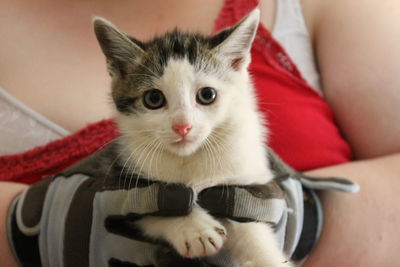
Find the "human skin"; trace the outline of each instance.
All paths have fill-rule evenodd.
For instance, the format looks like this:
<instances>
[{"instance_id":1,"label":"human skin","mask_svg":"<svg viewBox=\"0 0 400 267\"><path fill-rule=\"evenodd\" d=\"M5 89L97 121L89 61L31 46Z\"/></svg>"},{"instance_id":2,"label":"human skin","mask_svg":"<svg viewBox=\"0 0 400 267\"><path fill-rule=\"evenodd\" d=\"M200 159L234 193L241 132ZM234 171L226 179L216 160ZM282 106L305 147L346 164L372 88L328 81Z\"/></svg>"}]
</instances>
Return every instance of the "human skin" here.
<instances>
[{"instance_id":1,"label":"human skin","mask_svg":"<svg viewBox=\"0 0 400 267\"><path fill-rule=\"evenodd\" d=\"M308 267L318 267L322 266L333 267L339 266L344 267L386 266L397 266L400 261L399 249L400 245L400 210L398 189L400 188L400 181L399 177L400 169L400 155L397 154L378 158L353 162L336 166L328 167L308 172L309 174L325 176L329 175L346 177L358 182L362 190L356 194L349 194L331 191L320 193L325 215L323 232L317 246L303 266Z\"/></svg>"},{"instance_id":2,"label":"human skin","mask_svg":"<svg viewBox=\"0 0 400 267\"><path fill-rule=\"evenodd\" d=\"M357 181L361 186L361 190L358 194L350 195L334 192L326 192L321 195L326 215L324 229L320 242L304 266L397 266L400 261L400 214L400 196L397 191L400 186L400 113L396 112L400 103L399 53L400 45L400 5L398 1L388 0L383 1L305 0L303 4L306 20L314 42L314 47L324 90L324 95L334 112L337 122L351 147L356 161L338 166L333 166L311 171L310 174L343 176Z\"/></svg>"},{"instance_id":3,"label":"human skin","mask_svg":"<svg viewBox=\"0 0 400 267\"><path fill-rule=\"evenodd\" d=\"M395 0L370 1L366 0L353 1L343 0L302 0L303 11L313 44L324 90L324 95L334 112L338 124L354 151L355 161L340 165L327 167L311 171L312 174L324 176L329 175L342 176L359 182L362 190L355 195L333 192L327 192L321 195L326 215L324 229L320 242L310 256L304 266L395 266L400 260L400 233L396 226L400 226L400 195L395 191L399 188L400 144L400 112L397 112L400 101L400 95L398 91L400 87L400 66L400 4ZM97 95L105 95L108 88L108 79L104 69L98 67L104 65L101 52L96 48L76 42L75 50L82 49L94 64L86 63L73 69L68 47L62 46L57 49L67 52L60 56L67 67L55 73L54 80L50 79L48 87L40 82L54 67L51 62L46 62L33 78L21 72L16 82L15 74L23 68L25 55L12 54L10 49L2 50L0 46L0 67L4 64L10 67L0 73L0 84L11 91L25 102L60 124L71 130L78 129L90 121L96 121L108 113L108 104ZM81 100L74 97L79 93L77 89L87 88L85 102L89 108L82 113L79 107L70 109L79 112L79 116L58 112L67 100L82 106ZM273 25L273 1L263 1L261 7L262 20L267 27L271 29ZM26 94L29 83L39 90L38 95L48 95L49 99L53 99L54 106L42 106L42 98ZM129 29L130 24L117 17L109 16L103 15L110 19L123 29ZM66 71L73 79L67 80L74 85L72 89L58 81ZM165 29L142 25L143 32L136 28L138 35L153 31ZM7 204L6 200L0 202L0 218L4 218L5 211ZM207 32L212 26L206 24L211 18L204 22L202 31ZM217 11L204 11L204 15L216 16ZM35 51L35 47L27 47L28 51ZM70 37L68 29L65 29L65 35ZM154 18L147 19L149 26ZM1 51L6 51L10 56L3 55ZM86 73L83 80L80 73ZM139 14L139 19L147 20ZM0 251L0 258L4 254Z\"/></svg>"}]
</instances>

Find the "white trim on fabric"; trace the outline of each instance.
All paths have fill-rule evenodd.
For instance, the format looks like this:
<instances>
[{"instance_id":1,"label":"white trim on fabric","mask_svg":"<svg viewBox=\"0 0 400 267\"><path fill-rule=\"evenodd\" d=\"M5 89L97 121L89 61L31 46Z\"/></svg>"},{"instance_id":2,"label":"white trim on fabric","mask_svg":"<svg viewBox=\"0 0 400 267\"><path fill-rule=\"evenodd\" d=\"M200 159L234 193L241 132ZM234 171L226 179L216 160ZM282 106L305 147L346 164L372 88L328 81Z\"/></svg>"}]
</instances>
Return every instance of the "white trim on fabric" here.
<instances>
[{"instance_id":1,"label":"white trim on fabric","mask_svg":"<svg viewBox=\"0 0 400 267\"><path fill-rule=\"evenodd\" d=\"M44 116L35 111L10 94L4 89L0 86L0 98L4 99L6 101L17 108L31 118L32 118L41 124L59 134L59 135L66 136L71 133L69 131L57 124L53 122Z\"/></svg>"}]
</instances>

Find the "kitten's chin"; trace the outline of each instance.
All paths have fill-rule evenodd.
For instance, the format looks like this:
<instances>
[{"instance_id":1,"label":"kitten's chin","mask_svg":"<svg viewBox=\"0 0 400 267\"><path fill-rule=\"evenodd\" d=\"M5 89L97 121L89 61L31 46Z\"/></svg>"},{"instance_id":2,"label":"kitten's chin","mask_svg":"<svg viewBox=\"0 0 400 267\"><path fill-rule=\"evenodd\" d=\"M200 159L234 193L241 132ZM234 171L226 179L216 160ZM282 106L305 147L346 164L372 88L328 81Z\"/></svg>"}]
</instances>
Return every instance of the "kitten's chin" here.
<instances>
[{"instance_id":1,"label":"kitten's chin","mask_svg":"<svg viewBox=\"0 0 400 267\"><path fill-rule=\"evenodd\" d=\"M175 142L171 143L168 147L168 150L172 153L178 156L184 157L189 156L195 153L198 149L199 148L199 144L197 142L193 141L186 140L183 140Z\"/></svg>"}]
</instances>

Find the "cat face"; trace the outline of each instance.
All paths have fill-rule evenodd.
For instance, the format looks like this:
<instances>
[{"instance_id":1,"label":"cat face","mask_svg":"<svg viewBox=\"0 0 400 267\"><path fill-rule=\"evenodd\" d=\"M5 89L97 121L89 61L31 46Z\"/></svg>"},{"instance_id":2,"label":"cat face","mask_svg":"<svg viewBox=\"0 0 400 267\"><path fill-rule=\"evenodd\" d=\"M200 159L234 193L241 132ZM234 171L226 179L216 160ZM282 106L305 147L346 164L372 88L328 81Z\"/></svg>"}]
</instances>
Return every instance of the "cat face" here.
<instances>
[{"instance_id":1,"label":"cat face","mask_svg":"<svg viewBox=\"0 0 400 267\"><path fill-rule=\"evenodd\" d=\"M144 43L127 36L119 31L110 23L100 18L94 21L96 35L107 59L108 69L112 78L112 96L118 112L119 126L124 136L137 143L137 147L148 147L155 150L163 149L180 156L189 156L204 146L207 150L208 138L222 138L218 131L226 127L226 123L235 112L235 103L239 103L249 86L247 68L250 58L249 51L259 21L259 13L257 9L237 25L209 38L200 35L186 34L176 31L167 34Z\"/></svg>"},{"instance_id":2,"label":"cat face","mask_svg":"<svg viewBox=\"0 0 400 267\"><path fill-rule=\"evenodd\" d=\"M207 72L197 69L186 59L169 58L161 76L152 78L151 86L144 89L135 106L136 114L121 116L122 126L125 134L131 134L135 133L148 135L160 142L163 147L176 154L183 156L191 154L196 151L226 118L228 114L230 105L235 97L234 91L230 89L231 83L223 78L229 79L229 75L222 76L211 72ZM145 134L140 130L148 130Z\"/></svg>"}]
</instances>

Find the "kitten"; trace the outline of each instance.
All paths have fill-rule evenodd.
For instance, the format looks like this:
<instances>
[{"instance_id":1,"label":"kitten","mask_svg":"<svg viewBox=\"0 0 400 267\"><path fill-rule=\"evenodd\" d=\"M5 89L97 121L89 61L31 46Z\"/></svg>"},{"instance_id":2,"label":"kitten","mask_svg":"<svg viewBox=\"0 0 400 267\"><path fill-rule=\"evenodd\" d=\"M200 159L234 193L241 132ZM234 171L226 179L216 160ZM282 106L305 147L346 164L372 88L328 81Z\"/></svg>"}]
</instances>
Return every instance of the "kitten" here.
<instances>
[{"instance_id":1,"label":"kitten","mask_svg":"<svg viewBox=\"0 0 400 267\"><path fill-rule=\"evenodd\" d=\"M274 178L269 166L265 143L267 131L263 117L257 110L255 93L247 70L250 60L250 50L259 22L259 10L257 8L236 25L210 37L173 31L148 42L141 42L121 32L109 22L97 17L94 22L96 36L107 59L109 73L112 77L112 96L118 111L116 116L122 135L120 140L125 166L129 172L139 173L156 180L185 184L198 192L207 187L224 184L246 185L251 184L264 184ZM240 266L290 266L282 252L278 249L272 230L264 223L240 223L229 220L217 220L196 205L190 215L182 217L146 217L137 222L147 236L167 240L182 257L198 257L214 255L223 247L234 255Z\"/></svg>"}]
</instances>

